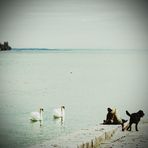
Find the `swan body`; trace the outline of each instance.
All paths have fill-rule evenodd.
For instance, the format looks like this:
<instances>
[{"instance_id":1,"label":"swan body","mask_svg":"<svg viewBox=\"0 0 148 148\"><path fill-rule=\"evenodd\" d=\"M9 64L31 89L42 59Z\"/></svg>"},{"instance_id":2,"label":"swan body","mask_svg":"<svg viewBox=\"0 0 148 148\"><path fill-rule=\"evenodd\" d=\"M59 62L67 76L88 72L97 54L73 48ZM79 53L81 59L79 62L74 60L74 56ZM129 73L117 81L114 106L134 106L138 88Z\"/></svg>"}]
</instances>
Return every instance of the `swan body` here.
<instances>
[{"instance_id":1,"label":"swan body","mask_svg":"<svg viewBox=\"0 0 148 148\"><path fill-rule=\"evenodd\" d=\"M54 109L53 112L53 117L56 118L64 118L65 114L65 107L63 106L61 106L61 108Z\"/></svg>"},{"instance_id":2,"label":"swan body","mask_svg":"<svg viewBox=\"0 0 148 148\"><path fill-rule=\"evenodd\" d=\"M31 120L34 121L39 121L43 120L43 117L42 112L44 111L43 108L42 109L41 107L39 112L31 112Z\"/></svg>"}]
</instances>

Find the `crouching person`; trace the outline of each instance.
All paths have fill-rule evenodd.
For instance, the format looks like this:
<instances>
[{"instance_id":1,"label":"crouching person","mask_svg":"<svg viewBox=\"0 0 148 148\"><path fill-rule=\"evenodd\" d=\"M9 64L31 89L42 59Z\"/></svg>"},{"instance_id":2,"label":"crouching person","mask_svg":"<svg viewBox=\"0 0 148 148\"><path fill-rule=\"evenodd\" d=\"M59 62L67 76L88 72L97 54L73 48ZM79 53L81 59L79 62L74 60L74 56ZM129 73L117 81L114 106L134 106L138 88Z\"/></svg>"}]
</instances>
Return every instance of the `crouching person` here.
<instances>
[{"instance_id":1,"label":"crouching person","mask_svg":"<svg viewBox=\"0 0 148 148\"><path fill-rule=\"evenodd\" d=\"M107 112L106 119L107 120L104 120L103 124L121 124L122 128L122 132L124 129L124 123L128 121L127 120L122 119L117 112L117 110L115 109L107 108L108 114Z\"/></svg>"}]
</instances>

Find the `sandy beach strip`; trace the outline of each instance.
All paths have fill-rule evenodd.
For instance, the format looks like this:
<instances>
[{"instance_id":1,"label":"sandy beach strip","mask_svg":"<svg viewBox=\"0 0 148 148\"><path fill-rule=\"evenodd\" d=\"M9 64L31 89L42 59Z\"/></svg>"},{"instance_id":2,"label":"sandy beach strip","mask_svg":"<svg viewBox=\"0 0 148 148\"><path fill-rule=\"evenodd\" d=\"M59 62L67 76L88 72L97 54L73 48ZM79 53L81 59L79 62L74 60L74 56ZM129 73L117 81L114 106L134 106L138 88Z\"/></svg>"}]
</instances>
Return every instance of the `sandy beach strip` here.
<instances>
[{"instance_id":1,"label":"sandy beach strip","mask_svg":"<svg viewBox=\"0 0 148 148\"><path fill-rule=\"evenodd\" d=\"M139 131L135 131L135 127L133 124L132 131L124 131L124 132L119 129L113 136L110 140L105 141L97 148L148 148L148 123L143 123L139 124Z\"/></svg>"}]
</instances>

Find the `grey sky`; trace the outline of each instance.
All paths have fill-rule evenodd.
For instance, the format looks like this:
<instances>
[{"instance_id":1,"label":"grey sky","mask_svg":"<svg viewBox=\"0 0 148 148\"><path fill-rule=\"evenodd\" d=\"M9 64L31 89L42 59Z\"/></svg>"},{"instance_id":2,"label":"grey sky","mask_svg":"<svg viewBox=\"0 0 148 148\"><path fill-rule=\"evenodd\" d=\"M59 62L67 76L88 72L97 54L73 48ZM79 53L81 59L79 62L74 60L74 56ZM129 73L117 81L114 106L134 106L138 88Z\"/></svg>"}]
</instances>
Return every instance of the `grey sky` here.
<instances>
[{"instance_id":1,"label":"grey sky","mask_svg":"<svg viewBox=\"0 0 148 148\"><path fill-rule=\"evenodd\" d=\"M23 47L52 48L82 48L113 49L148 49L148 6L148 2L141 0L0 0L1 3L0 8L0 42L9 41L12 47L18 47L25 48Z\"/></svg>"}]
</instances>

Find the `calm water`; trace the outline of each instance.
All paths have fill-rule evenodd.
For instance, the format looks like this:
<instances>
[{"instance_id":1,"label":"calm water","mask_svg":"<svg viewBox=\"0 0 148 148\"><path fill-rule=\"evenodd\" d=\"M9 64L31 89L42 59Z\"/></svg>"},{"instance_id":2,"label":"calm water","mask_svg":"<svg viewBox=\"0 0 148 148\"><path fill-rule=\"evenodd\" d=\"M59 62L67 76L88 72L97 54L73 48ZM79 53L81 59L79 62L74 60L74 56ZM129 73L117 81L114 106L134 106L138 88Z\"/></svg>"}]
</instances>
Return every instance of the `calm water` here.
<instances>
[{"instance_id":1,"label":"calm water","mask_svg":"<svg viewBox=\"0 0 148 148\"><path fill-rule=\"evenodd\" d=\"M0 52L0 130L0 147L25 147L52 139L61 135L65 135L74 131L84 128L92 127L101 122L105 119L107 107L116 107L123 118L128 118L125 114L125 110L129 110L129 112L134 112L142 108L147 115L148 109L147 110L148 87L148 51L95 51L97 50L76 51L72 50L68 51L52 50L53 51L45 50L44 51L38 50L13 50L8 52ZM65 120L63 124L57 120L53 120L52 111L55 107L58 107L65 104L66 110ZM44 119L41 127L39 122L32 123L30 120L30 112L38 110L41 106L45 109L43 116Z\"/></svg>"}]
</instances>

